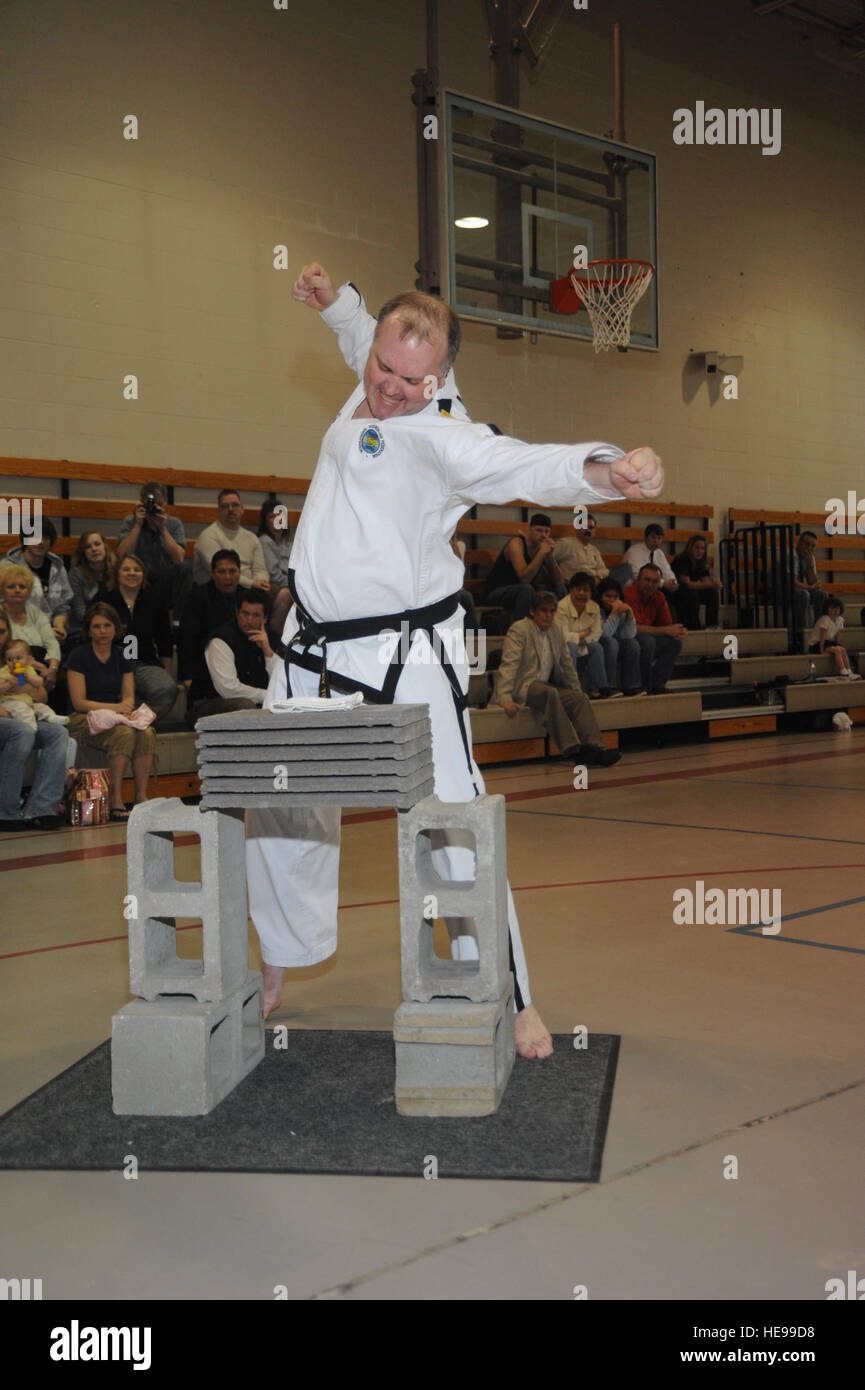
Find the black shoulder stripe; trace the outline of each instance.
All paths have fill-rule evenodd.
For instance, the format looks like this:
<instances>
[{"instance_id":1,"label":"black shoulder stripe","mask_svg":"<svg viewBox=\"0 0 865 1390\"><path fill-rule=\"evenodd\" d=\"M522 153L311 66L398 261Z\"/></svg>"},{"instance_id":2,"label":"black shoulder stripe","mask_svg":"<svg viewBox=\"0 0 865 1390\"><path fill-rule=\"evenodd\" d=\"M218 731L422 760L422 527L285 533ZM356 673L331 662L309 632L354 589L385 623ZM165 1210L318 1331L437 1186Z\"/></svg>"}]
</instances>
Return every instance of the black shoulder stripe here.
<instances>
[{"instance_id":1,"label":"black shoulder stripe","mask_svg":"<svg viewBox=\"0 0 865 1390\"><path fill-rule=\"evenodd\" d=\"M488 422L488 427L494 435L501 436L503 433L500 428L492 422Z\"/></svg>"}]
</instances>

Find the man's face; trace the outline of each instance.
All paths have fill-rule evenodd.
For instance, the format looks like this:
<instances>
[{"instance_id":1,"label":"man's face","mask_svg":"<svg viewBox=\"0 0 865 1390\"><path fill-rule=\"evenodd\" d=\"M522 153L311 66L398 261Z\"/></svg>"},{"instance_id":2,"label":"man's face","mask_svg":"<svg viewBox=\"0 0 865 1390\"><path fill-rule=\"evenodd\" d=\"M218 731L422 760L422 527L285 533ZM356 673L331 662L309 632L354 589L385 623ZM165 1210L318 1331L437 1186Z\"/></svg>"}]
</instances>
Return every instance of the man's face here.
<instances>
[{"instance_id":1,"label":"man's face","mask_svg":"<svg viewBox=\"0 0 865 1390\"><path fill-rule=\"evenodd\" d=\"M215 586L222 594L231 594L237 589L240 576L240 568L231 560L219 560L212 570L212 578Z\"/></svg>"},{"instance_id":2,"label":"man's face","mask_svg":"<svg viewBox=\"0 0 865 1390\"><path fill-rule=\"evenodd\" d=\"M448 348L443 334L431 343L411 333L403 339L400 335L401 327L397 315L390 315L379 327L375 335L364 372L363 383L366 400L375 419L384 420L418 413L428 405L431 398L427 378L434 377L439 388L447 375L440 372Z\"/></svg>"},{"instance_id":3,"label":"man's face","mask_svg":"<svg viewBox=\"0 0 865 1390\"><path fill-rule=\"evenodd\" d=\"M551 529L549 525L539 525L530 525L528 529L528 538L531 545L535 548L544 540L550 537Z\"/></svg>"},{"instance_id":4,"label":"man's face","mask_svg":"<svg viewBox=\"0 0 865 1390\"><path fill-rule=\"evenodd\" d=\"M254 631L260 631L264 626L264 606L260 604L252 604L244 601L238 608L237 617L237 624L241 631L246 635Z\"/></svg>"},{"instance_id":5,"label":"man's face","mask_svg":"<svg viewBox=\"0 0 865 1390\"><path fill-rule=\"evenodd\" d=\"M798 549L803 556L809 557L813 555L816 549L817 545L815 538L808 536L801 536L798 542Z\"/></svg>"},{"instance_id":6,"label":"man's face","mask_svg":"<svg viewBox=\"0 0 865 1390\"><path fill-rule=\"evenodd\" d=\"M542 631L547 631L552 625L556 617L557 607L551 604L541 604L532 610L532 617L538 627Z\"/></svg>"},{"instance_id":7,"label":"man's face","mask_svg":"<svg viewBox=\"0 0 865 1390\"><path fill-rule=\"evenodd\" d=\"M637 587L642 599L647 600L653 596L659 588L661 583L661 577L659 573L649 570L640 575L637 581Z\"/></svg>"},{"instance_id":8,"label":"man's face","mask_svg":"<svg viewBox=\"0 0 865 1390\"><path fill-rule=\"evenodd\" d=\"M646 538L646 544L649 550L660 549L663 541L663 532L650 532Z\"/></svg>"},{"instance_id":9,"label":"man's face","mask_svg":"<svg viewBox=\"0 0 865 1390\"><path fill-rule=\"evenodd\" d=\"M577 531L578 538L584 543L591 541L594 536L596 525L594 517L589 517L586 522L586 526Z\"/></svg>"},{"instance_id":10,"label":"man's face","mask_svg":"<svg viewBox=\"0 0 865 1390\"><path fill-rule=\"evenodd\" d=\"M24 558L32 567L36 569L40 568L46 555L51 550L51 541L44 535L38 543L24 545Z\"/></svg>"},{"instance_id":11,"label":"man's face","mask_svg":"<svg viewBox=\"0 0 865 1390\"><path fill-rule=\"evenodd\" d=\"M573 606L583 607L591 597L591 590L589 586L582 585L577 587L572 588L570 592Z\"/></svg>"},{"instance_id":12,"label":"man's face","mask_svg":"<svg viewBox=\"0 0 865 1390\"><path fill-rule=\"evenodd\" d=\"M233 529L240 525L243 513L243 506L237 494L228 494L218 501L218 517L222 526Z\"/></svg>"}]
</instances>

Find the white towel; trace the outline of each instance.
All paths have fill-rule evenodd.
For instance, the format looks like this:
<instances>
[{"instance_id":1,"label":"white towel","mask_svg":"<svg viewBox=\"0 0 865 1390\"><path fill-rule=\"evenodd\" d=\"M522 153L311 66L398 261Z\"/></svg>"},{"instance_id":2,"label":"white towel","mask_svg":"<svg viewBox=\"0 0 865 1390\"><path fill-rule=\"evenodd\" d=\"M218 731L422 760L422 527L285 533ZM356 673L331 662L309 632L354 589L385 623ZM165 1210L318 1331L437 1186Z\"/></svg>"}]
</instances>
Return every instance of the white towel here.
<instances>
[{"instance_id":1,"label":"white towel","mask_svg":"<svg viewBox=\"0 0 865 1390\"><path fill-rule=\"evenodd\" d=\"M342 711L354 708L363 703L363 697L361 692L356 692L352 694L330 698L314 697L294 697L287 699L274 701L271 707L273 713L298 712L314 710L331 711Z\"/></svg>"}]
</instances>

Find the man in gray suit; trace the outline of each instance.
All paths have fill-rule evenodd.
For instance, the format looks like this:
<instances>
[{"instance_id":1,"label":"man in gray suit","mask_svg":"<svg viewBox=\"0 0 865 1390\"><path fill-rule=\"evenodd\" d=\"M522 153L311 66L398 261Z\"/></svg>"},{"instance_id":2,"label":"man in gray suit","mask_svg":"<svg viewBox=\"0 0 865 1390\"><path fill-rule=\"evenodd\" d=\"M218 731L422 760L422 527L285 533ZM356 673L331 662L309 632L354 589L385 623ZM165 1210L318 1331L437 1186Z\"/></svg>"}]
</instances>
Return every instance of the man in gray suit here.
<instances>
[{"instance_id":1,"label":"man in gray suit","mask_svg":"<svg viewBox=\"0 0 865 1390\"><path fill-rule=\"evenodd\" d=\"M495 700L511 718L516 715L521 703L539 711L564 758L583 765L610 766L620 761L620 752L603 748L600 731L590 702L583 692L561 628L556 622L557 600L552 592L540 591L529 616L514 623L507 632L496 683Z\"/></svg>"}]
</instances>

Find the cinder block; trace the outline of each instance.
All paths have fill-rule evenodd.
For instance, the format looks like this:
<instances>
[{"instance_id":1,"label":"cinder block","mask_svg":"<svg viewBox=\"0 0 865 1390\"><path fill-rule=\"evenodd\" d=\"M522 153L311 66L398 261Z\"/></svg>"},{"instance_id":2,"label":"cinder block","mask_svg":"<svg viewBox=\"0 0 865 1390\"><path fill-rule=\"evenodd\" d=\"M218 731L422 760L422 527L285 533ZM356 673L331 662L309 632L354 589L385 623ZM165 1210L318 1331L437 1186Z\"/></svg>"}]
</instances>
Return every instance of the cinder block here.
<instances>
[{"instance_id":1,"label":"cinder block","mask_svg":"<svg viewBox=\"0 0 865 1390\"><path fill-rule=\"evenodd\" d=\"M179 799L162 798L141 804L132 811L127 827L127 893L137 898L137 915L129 923L131 993L149 1001L162 994L188 993L200 1002L221 1000L243 984L248 972L248 915L246 893L244 816L238 809L202 813L200 807L185 806ZM199 835L201 847L201 883L181 883L174 877L174 835L186 833ZM203 959L185 960L176 955L176 917L195 917L202 921Z\"/></svg>"},{"instance_id":2,"label":"cinder block","mask_svg":"<svg viewBox=\"0 0 865 1390\"><path fill-rule=\"evenodd\" d=\"M484 795L465 803L443 803L433 796L421 801L398 819L402 983L404 1000L424 1002L440 997L462 997L478 1003L498 1000L504 991L509 972L505 806L504 797ZM432 843L426 831L467 831L474 835L476 860L475 882L443 880L433 866ZM433 920L423 914L431 896L436 900L437 912L433 916L471 918L475 924L479 956L478 961L449 961L438 959L433 952Z\"/></svg>"},{"instance_id":3,"label":"cinder block","mask_svg":"<svg viewBox=\"0 0 865 1390\"><path fill-rule=\"evenodd\" d=\"M262 1009L262 974L250 971L242 987L231 992L222 1002L202 1003L183 998L165 998L150 1002L135 1000L115 1014L112 1021L112 1093L114 1114L182 1116L207 1114L263 1059L265 1042Z\"/></svg>"},{"instance_id":4,"label":"cinder block","mask_svg":"<svg viewBox=\"0 0 865 1390\"><path fill-rule=\"evenodd\" d=\"M424 1116L482 1116L494 1113L499 1107L515 1059L513 978L509 973L505 990L498 1001L483 1004L439 999L426 1003L403 1003L393 1018L396 1066L395 1100L398 1114Z\"/></svg>"}]
</instances>

